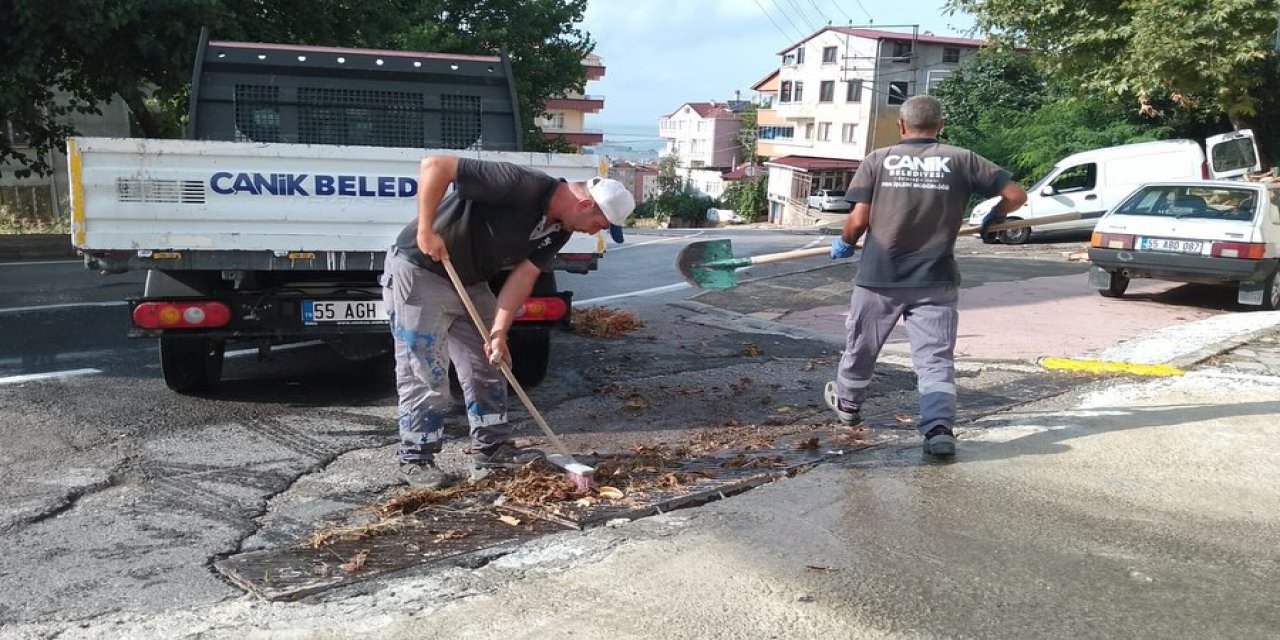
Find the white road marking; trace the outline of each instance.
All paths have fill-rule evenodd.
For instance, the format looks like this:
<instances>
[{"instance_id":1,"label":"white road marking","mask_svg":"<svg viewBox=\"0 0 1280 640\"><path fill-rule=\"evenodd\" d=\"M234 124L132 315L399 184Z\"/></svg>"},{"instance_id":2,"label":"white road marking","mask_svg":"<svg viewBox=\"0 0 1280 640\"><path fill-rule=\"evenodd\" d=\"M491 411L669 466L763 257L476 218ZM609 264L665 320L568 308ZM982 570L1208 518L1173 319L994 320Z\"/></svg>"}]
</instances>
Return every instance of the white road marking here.
<instances>
[{"instance_id":1,"label":"white road marking","mask_svg":"<svg viewBox=\"0 0 1280 640\"><path fill-rule=\"evenodd\" d=\"M101 370L94 368L84 368L80 369L30 374L5 377L0 377L0 385L15 384L47 379L53 379L77 376L89 375L102 373Z\"/></svg>"},{"instance_id":2,"label":"white road marking","mask_svg":"<svg viewBox=\"0 0 1280 640\"><path fill-rule=\"evenodd\" d=\"M45 265L68 264L83 264L83 260L69 259L67 260L45 261L13 262L0 262L0 267L13 266L38 266Z\"/></svg>"},{"instance_id":3,"label":"white road marking","mask_svg":"<svg viewBox=\"0 0 1280 640\"><path fill-rule=\"evenodd\" d=\"M325 342L318 340L274 346L271 347L271 352L276 352L300 349L324 344ZM258 354L259 350L255 348L241 349L224 352L224 357L240 357Z\"/></svg>"},{"instance_id":4,"label":"white road marking","mask_svg":"<svg viewBox=\"0 0 1280 640\"><path fill-rule=\"evenodd\" d=\"M86 302L20 307L0 308L0 315L28 312L91 307L107 307L122 306L128 303L124 301L110 301L108 302Z\"/></svg>"},{"instance_id":5,"label":"white road marking","mask_svg":"<svg viewBox=\"0 0 1280 640\"><path fill-rule=\"evenodd\" d=\"M652 295L685 289L690 287L690 284L682 282L653 288L606 296L576 301L572 304L575 308L584 305L600 303L612 300L633 297Z\"/></svg>"},{"instance_id":6,"label":"white road marking","mask_svg":"<svg viewBox=\"0 0 1280 640\"><path fill-rule=\"evenodd\" d=\"M612 246L606 248L606 254L611 251L617 251L625 249L634 248L654 244L677 241L681 241L706 235L706 231L700 231L681 236L663 238L644 242L617 244L612 244Z\"/></svg>"}]
</instances>

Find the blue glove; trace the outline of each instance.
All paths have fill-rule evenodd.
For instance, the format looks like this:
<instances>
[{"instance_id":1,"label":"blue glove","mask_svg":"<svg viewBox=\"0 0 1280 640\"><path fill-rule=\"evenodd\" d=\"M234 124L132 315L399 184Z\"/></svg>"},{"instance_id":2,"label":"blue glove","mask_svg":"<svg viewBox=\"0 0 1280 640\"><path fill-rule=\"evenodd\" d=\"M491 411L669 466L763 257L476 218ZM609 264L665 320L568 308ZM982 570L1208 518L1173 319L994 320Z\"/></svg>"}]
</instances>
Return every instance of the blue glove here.
<instances>
[{"instance_id":1,"label":"blue glove","mask_svg":"<svg viewBox=\"0 0 1280 640\"><path fill-rule=\"evenodd\" d=\"M984 216L980 226L980 236L985 236L987 233L987 228L992 225L1004 222L1006 219L1006 215L1002 213L998 213L993 209Z\"/></svg>"},{"instance_id":2,"label":"blue glove","mask_svg":"<svg viewBox=\"0 0 1280 640\"><path fill-rule=\"evenodd\" d=\"M834 259L849 258L855 255L856 247L844 241L839 237L832 239L830 257Z\"/></svg>"}]
</instances>

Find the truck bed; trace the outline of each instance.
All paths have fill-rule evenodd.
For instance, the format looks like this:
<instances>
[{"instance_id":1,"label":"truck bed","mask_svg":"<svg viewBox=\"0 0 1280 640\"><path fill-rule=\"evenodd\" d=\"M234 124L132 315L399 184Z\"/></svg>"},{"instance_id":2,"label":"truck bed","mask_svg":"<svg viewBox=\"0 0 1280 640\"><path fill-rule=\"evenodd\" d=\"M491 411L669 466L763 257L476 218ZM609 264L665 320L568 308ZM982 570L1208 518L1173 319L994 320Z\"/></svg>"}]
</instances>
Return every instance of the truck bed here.
<instances>
[{"instance_id":1,"label":"truck bed","mask_svg":"<svg viewBox=\"0 0 1280 640\"><path fill-rule=\"evenodd\" d=\"M570 180L583 180L601 174L600 160L590 155L456 150L437 150L274 143L88 138L69 139L73 244L103 268L232 269L378 270L384 254L402 228L416 215L417 168L422 156L436 154L513 162ZM576 234L561 254L601 254L604 249L603 237Z\"/></svg>"}]
</instances>

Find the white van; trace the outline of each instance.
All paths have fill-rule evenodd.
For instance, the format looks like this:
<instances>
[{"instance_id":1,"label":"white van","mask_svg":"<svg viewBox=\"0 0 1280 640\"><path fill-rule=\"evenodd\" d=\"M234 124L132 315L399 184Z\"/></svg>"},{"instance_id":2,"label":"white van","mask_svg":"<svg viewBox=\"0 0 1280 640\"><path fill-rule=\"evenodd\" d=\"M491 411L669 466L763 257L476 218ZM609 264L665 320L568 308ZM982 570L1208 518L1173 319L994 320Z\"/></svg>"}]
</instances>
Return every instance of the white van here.
<instances>
[{"instance_id":1,"label":"white van","mask_svg":"<svg viewBox=\"0 0 1280 640\"><path fill-rule=\"evenodd\" d=\"M1092 150L1071 155L1059 162L1028 189L1028 199L1021 209L1008 214L1008 219L1032 219L1072 212L1080 212L1080 220L1037 226L1035 231L1090 230L1107 210L1115 206L1142 184L1146 182L1237 178L1249 172L1261 170L1251 130L1243 130L1214 136L1205 141L1212 163L1207 163L1204 151L1196 141L1182 139L1130 144ZM1023 228L990 234L982 239L987 243L1023 244L1031 237L1032 228ZM977 204L971 213L970 223L977 226L1000 198L993 198Z\"/></svg>"}]
</instances>

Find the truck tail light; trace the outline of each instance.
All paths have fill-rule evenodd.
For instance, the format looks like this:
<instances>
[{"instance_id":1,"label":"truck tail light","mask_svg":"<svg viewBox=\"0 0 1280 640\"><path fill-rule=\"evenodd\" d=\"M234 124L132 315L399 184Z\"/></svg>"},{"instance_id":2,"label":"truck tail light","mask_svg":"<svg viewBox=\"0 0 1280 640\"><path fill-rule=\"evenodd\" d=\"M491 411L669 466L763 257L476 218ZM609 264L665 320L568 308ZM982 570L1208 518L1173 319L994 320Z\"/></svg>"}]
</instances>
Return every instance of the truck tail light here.
<instances>
[{"instance_id":1,"label":"truck tail light","mask_svg":"<svg viewBox=\"0 0 1280 640\"><path fill-rule=\"evenodd\" d=\"M1220 257L1258 260L1263 258L1266 250L1266 245L1262 243L1220 242L1212 242L1210 256Z\"/></svg>"},{"instance_id":2,"label":"truck tail light","mask_svg":"<svg viewBox=\"0 0 1280 640\"><path fill-rule=\"evenodd\" d=\"M138 304L134 309L132 314L133 322L139 327L145 329L178 329L222 327L229 323L231 313L229 307L222 302L212 301L149 301Z\"/></svg>"},{"instance_id":3,"label":"truck tail light","mask_svg":"<svg viewBox=\"0 0 1280 640\"><path fill-rule=\"evenodd\" d=\"M1091 237L1091 246L1095 247L1111 249L1134 249L1135 236L1130 234L1120 234L1099 232L1095 231Z\"/></svg>"},{"instance_id":4,"label":"truck tail light","mask_svg":"<svg viewBox=\"0 0 1280 640\"><path fill-rule=\"evenodd\" d=\"M1201 178L1205 180L1210 179L1210 173L1208 165L1207 160L1201 162Z\"/></svg>"},{"instance_id":5,"label":"truck tail light","mask_svg":"<svg viewBox=\"0 0 1280 640\"><path fill-rule=\"evenodd\" d=\"M545 297L537 296L530 296L516 313L515 321L558 321L563 319L566 315L568 308L564 300L558 297L550 296Z\"/></svg>"}]
</instances>

